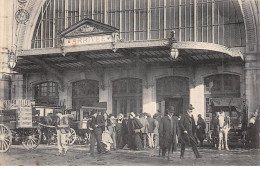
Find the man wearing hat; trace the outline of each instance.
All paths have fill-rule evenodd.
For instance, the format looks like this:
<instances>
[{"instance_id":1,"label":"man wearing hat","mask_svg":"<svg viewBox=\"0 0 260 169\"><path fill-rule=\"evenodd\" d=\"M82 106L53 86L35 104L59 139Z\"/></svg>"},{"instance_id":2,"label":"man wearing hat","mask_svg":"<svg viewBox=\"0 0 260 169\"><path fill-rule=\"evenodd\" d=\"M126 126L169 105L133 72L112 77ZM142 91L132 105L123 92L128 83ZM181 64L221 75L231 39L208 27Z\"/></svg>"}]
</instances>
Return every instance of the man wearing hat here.
<instances>
[{"instance_id":1,"label":"man wearing hat","mask_svg":"<svg viewBox=\"0 0 260 169\"><path fill-rule=\"evenodd\" d=\"M180 158L184 158L185 147L190 144L196 157L197 158L201 158L201 156L199 154L197 147L197 143L195 137L194 138L196 128L194 119L192 115L192 110L195 108L190 104L186 111L182 116L179 122L179 126L181 131L181 153Z\"/></svg>"},{"instance_id":2,"label":"man wearing hat","mask_svg":"<svg viewBox=\"0 0 260 169\"><path fill-rule=\"evenodd\" d=\"M201 116L201 114L198 115L197 125L196 134L200 142L200 144L201 148L203 145L203 141L205 138L205 134L206 124L204 120Z\"/></svg>"},{"instance_id":3,"label":"man wearing hat","mask_svg":"<svg viewBox=\"0 0 260 169\"><path fill-rule=\"evenodd\" d=\"M91 141L90 150L91 156L94 156L94 152L95 140L97 143L97 150L99 154L102 153L106 153L102 142L102 138L103 128L105 124L103 117L100 115L99 115L97 111L93 110L91 113L91 120L89 128L92 134L91 135L92 139Z\"/></svg>"},{"instance_id":4,"label":"man wearing hat","mask_svg":"<svg viewBox=\"0 0 260 169\"><path fill-rule=\"evenodd\" d=\"M161 121L159 125L159 140L160 148L162 151L162 155L164 158L167 150L168 152L168 161L169 159L170 151L173 151L175 146L173 145L177 144L176 141L176 135L177 127L176 129L177 123L176 125L173 119L174 109L174 107L172 106L165 112L165 116L161 119ZM176 146L177 148L177 145Z\"/></svg>"}]
</instances>

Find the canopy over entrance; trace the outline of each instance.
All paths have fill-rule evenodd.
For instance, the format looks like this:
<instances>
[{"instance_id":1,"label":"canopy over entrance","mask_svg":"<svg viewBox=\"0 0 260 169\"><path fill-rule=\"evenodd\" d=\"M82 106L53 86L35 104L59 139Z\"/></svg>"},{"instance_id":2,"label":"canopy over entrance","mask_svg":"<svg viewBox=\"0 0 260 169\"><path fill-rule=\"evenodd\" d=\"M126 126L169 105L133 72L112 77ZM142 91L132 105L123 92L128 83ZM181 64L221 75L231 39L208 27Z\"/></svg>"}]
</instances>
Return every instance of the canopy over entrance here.
<instances>
[{"instance_id":1,"label":"canopy over entrance","mask_svg":"<svg viewBox=\"0 0 260 169\"><path fill-rule=\"evenodd\" d=\"M212 98L211 100L212 106L223 107L233 107L239 112L243 111L242 110L242 99L240 98Z\"/></svg>"}]
</instances>

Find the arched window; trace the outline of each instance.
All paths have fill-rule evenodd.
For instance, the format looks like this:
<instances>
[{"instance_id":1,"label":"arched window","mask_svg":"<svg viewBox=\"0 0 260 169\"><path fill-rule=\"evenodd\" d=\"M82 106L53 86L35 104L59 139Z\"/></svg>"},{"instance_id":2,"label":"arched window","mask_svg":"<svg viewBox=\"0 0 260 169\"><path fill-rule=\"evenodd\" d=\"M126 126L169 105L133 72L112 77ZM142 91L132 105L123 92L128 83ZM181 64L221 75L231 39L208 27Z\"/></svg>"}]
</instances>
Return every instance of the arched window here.
<instances>
[{"instance_id":1,"label":"arched window","mask_svg":"<svg viewBox=\"0 0 260 169\"><path fill-rule=\"evenodd\" d=\"M142 81L141 79L131 78L122 78L124 79L120 79L113 82L113 114L117 114L121 113L125 115L130 112L141 113L142 111Z\"/></svg>"},{"instance_id":2,"label":"arched window","mask_svg":"<svg viewBox=\"0 0 260 169\"><path fill-rule=\"evenodd\" d=\"M94 104L99 102L99 82L95 80L91 80L87 79L88 80L83 80L75 82L72 85L72 105L74 109L79 109L83 106L93 106Z\"/></svg>"},{"instance_id":3,"label":"arched window","mask_svg":"<svg viewBox=\"0 0 260 169\"><path fill-rule=\"evenodd\" d=\"M41 83L35 85L34 90L34 98L37 106L38 105L43 105L50 106L54 106L59 104L58 84L55 82L50 81Z\"/></svg>"},{"instance_id":4,"label":"arched window","mask_svg":"<svg viewBox=\"0 0 260 169\"><path fill-rule=\"evenodd\" d=\"M32 48L37 48L58 47L60 42L58 38L60 32L84 18L89 18L118 28L120 32L120 38L126 41L151 40L165 39L169 37L171 30L175 30L177 41L192 41L214 43L230 47L239 46L245 46L245 29L243 17L238 0L154 0L46 0L45 4L42 6L40 14L37 21L32 42Z\"/></svg>"}]
</instances>

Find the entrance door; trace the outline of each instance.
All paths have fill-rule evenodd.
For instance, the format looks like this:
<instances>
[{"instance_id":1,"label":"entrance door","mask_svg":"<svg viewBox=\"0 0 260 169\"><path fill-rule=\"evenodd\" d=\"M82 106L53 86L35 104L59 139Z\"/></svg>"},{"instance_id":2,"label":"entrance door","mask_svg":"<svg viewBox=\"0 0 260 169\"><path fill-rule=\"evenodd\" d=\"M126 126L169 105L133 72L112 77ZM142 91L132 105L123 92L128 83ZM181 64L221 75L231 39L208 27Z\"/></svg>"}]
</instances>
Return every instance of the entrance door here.
<instances>
[{"instance_id":1,"label":"entrance door","mask_svg":"<svg viewBox=\"0 0 260 169\"><path fill-rule=\"evenodd\" d=\"M174 106L176 115L182 114L185 109L188 106L189 102L189 79L185 77L175 76L170 76L168 77L164 77L156 80L156 98L158 105L159 111L160 111L162 115L169 107L170 106ZM161 107L164 103L162 104L163 100L165 102L165 107L164 112L161 111L163 110Z\"/></svg>"},{"instance_id":2,"label":"entrance door","mask_svg":"<svg viewBox=\"0 0 260 169\"><path fill-rule=\"evenodd\" d=\"M173 105L175 112L175 114L173 115L180 116L178 115L183 113L183 98L166 98L164 99L165 103L165 111L167 111L171 105L172 107Z\"/></svg>"}]
</instances>

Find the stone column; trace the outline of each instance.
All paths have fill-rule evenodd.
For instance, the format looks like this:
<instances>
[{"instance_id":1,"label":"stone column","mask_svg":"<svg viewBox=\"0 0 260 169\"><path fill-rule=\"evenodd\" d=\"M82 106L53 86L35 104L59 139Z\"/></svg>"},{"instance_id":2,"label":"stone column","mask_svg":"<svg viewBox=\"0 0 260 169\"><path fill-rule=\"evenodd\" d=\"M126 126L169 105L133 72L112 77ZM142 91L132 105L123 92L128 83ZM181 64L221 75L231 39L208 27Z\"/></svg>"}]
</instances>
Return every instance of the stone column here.
<instances>
[{"instance_id":1,"label":"stone column","mask_svg":"<svg viewBox=\"0 0 260 169\"><path fill-rule=\"evenodd\" d=\"M13 1L0 0L1 9L0 12L0 100L9 100L10 98L10 70L8 66L8 49L11 50L12 40L11 36L12 37L14 38L16 36L12 36L12 30L14 34L15 27L15 23L13 27L12 26L12 21L16 22L13 16L14 13L13 8Z\"/></svg>"},{"instance_id":2,"label":"stone column","mask_svg":"<svg viewBox=\"0 0 260 169\"><path fill-rule=\"evenodd\" d=\"M251 115L255 110L256 108L260 108L260 97L259 99L260 91L260 61L257 60L257 55L251 54L250 55L246 55L245 74L246 97L248 106L248 115L249 119Z\"/></svg>"},{"instance_id":3,"label":"stone column","mask_svg":"<svg viewBox=\"0 0 260 169\"><path fill-rule=\"evenodd\" d=\"M8 57L7 50L2 50L0 54L0 100L9 100L10 98L10 89L9 85L10 87L9 81L10 83L10 73L9 75L10 69L8 67Z\"/></svg>"},{"instance_id":4,"label":"stone column","mask_svg":"<svg viewBox=\"0 0 260 169\"><path fill-rule=\"evenodd\" d=\"M19 74L15 74L10 77L12 77L11 80L12 78L11 93L11 99L14 100L23 99L23 75Z\"/></svg>"},{"instance_id":5,"label":"stone column","mask_svg":"<svg viewBox=\"0 0 260 169\"><path fill-rule=\"evenodd\" d=\"M105 85L103 90L100 86L99 89L99 102L107 102L107 113L109 114L113 113L112 110L113 112L112 107L112 90L110 86L112 85Z\"/></svg>"},{"instance_id":6,"label":"stone column","mask_svg":"<svg viewBox=\"0 0 260 169\"><path fill-rule=\"evenodd\" d=\"M150 113L152 117L156 112L157 111L156 109L156 97L154 97L155 95L155 85L151 85L149 86L148 84L148 87L144 86L143 89L143 112Z\"/></svg>"},{"instance_id":7,"label":"stone column","mask_svg":"<svg viewBox=\"0 0 260 169\"><path fill-rule=\"evenodd\" d=\"M197 117L200 113L205 120L205 114L204 93L204 84L202 82L198 81L199 82L193 81L194 84L190 84L190 104L192 104L194 108L193 113L193 117L194 115L195 122L197 122Z\"/></svg>"}]
</instances>

